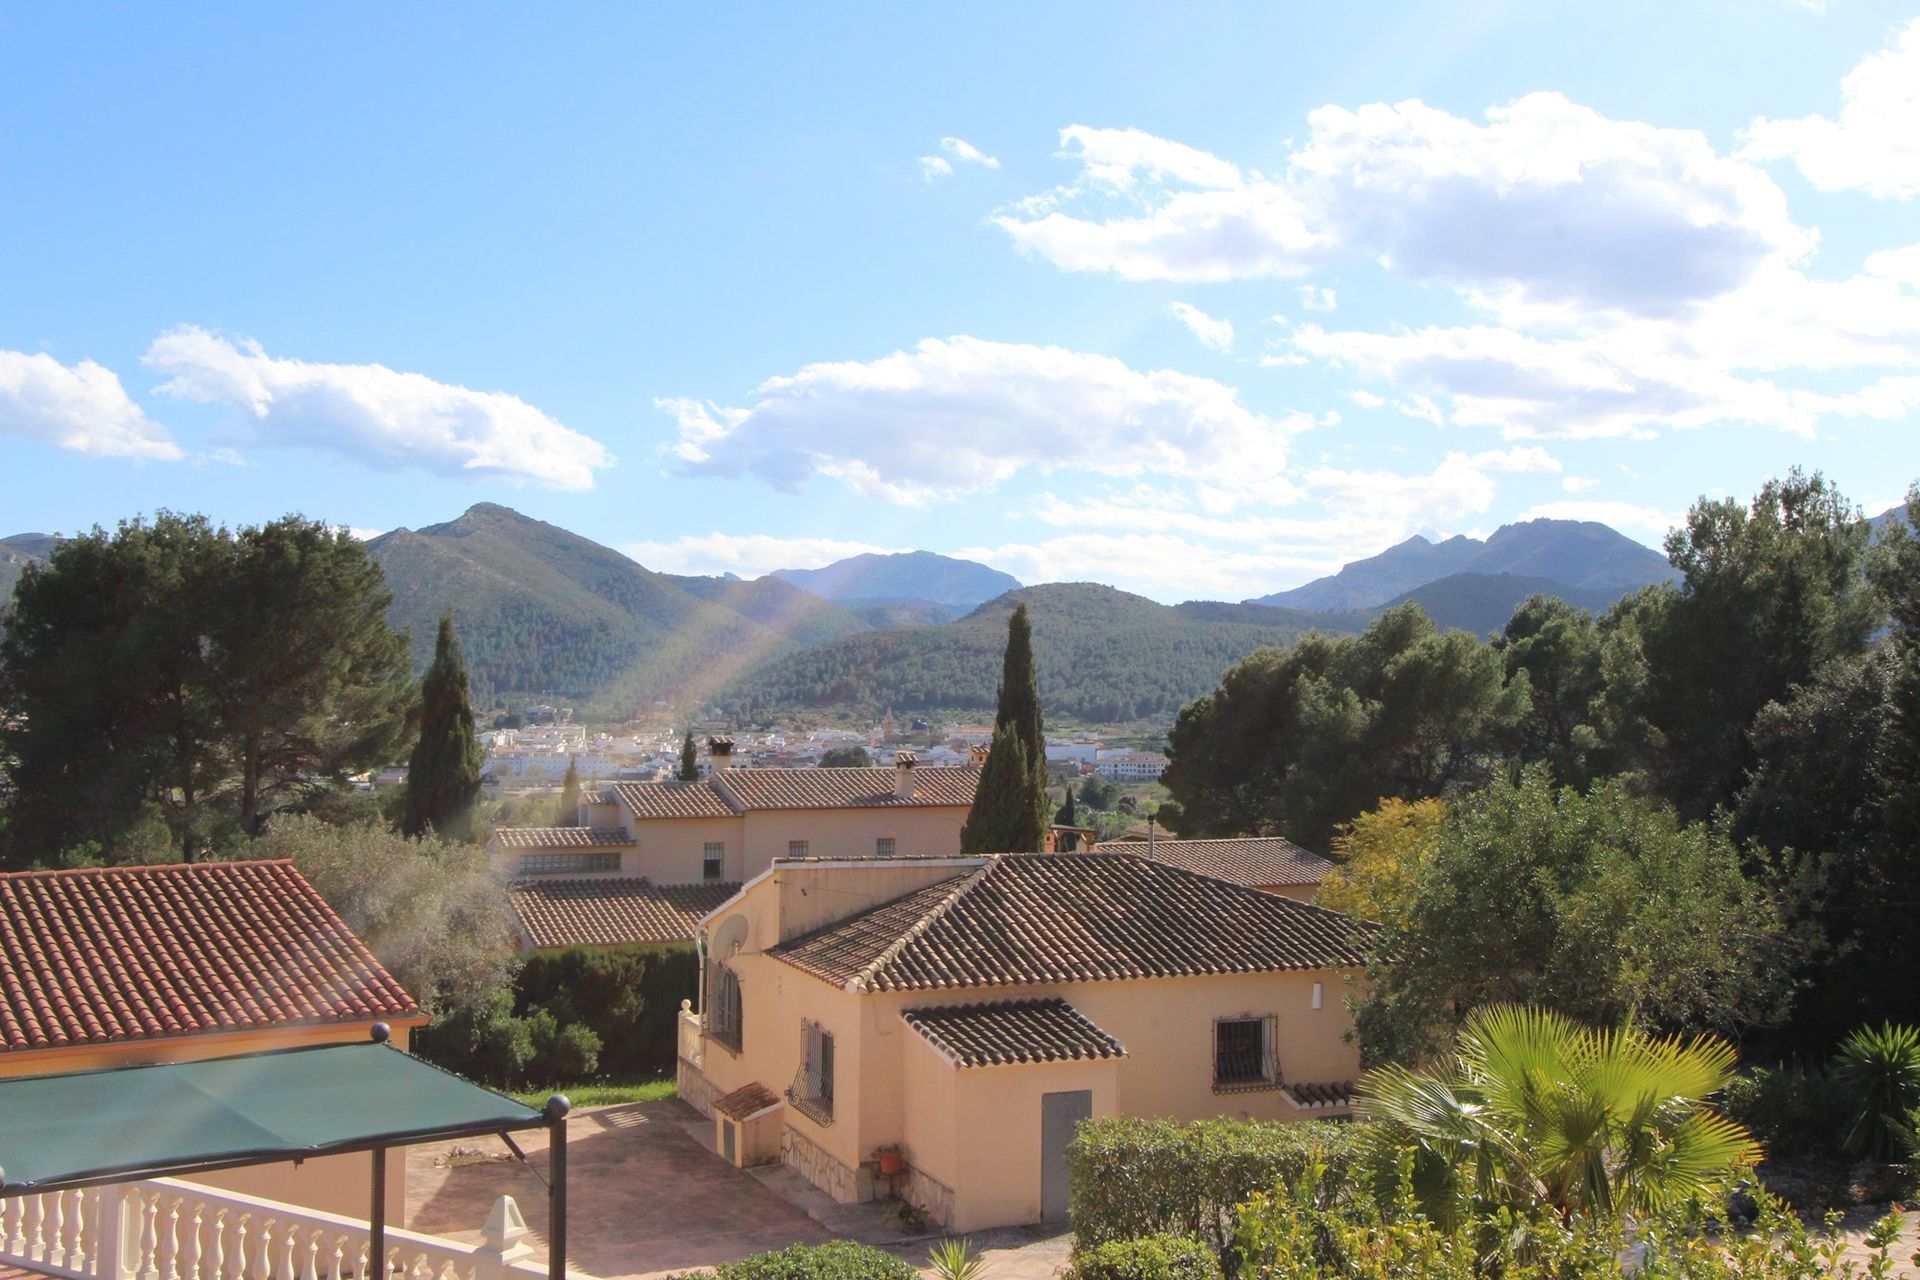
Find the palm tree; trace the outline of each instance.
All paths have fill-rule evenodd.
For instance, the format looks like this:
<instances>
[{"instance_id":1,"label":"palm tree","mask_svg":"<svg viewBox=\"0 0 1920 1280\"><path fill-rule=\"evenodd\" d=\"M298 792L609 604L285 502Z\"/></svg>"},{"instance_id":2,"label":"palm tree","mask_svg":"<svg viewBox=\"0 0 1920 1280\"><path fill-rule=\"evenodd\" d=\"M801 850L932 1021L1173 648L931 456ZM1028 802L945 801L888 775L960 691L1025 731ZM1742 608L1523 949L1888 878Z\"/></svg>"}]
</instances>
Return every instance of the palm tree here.
<instances>
[{"instance_id":1,"label":"palm tree","mask_svg":"<svg viewBox=\"0 0 1920 1280\"><path fill-rule=\"evenodd\" d=\"M1362 1113L1391 1125L1416 1148L1418 1189L1433 1210L1447 1215L1466 1192L1482 1202L1551 1209L1562 1217L1620 1218L1660 1212L1708 1191L1762 1154L1745 1128L1710 1109L1705 1100L1729 1082L1737 1059L1731 1044L1715 1036L1656 1038L1634 1028L1601 1029L1584 1026L1548 1009L1496 1004L1470 1014L1449 1057L1425 1072L1389 1065L1364 1075L1357 1096Z\"/></svg>"}]
</instances>

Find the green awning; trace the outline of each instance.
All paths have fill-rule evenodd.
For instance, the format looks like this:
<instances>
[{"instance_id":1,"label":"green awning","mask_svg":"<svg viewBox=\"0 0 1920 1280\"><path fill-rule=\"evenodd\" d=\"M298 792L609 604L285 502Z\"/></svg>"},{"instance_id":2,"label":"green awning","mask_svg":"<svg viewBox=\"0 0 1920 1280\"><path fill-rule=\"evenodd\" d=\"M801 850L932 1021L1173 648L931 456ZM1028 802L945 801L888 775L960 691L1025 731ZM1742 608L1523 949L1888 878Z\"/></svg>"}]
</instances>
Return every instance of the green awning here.
<instances>
[{"instance_id":1,"label":"green awning","mask_svg":"<svg viewBox=\"0 0 1920 1280\"><path fill-rule=\"evenodd\" d=\"M542 1113L381 1043L316 1046L184 1063L138 1066L54 1075L0 1078L0 1197L103 1182L204 1172L212 1169L539 1127L548 1123Z\"/></svg>"}]
</instances>

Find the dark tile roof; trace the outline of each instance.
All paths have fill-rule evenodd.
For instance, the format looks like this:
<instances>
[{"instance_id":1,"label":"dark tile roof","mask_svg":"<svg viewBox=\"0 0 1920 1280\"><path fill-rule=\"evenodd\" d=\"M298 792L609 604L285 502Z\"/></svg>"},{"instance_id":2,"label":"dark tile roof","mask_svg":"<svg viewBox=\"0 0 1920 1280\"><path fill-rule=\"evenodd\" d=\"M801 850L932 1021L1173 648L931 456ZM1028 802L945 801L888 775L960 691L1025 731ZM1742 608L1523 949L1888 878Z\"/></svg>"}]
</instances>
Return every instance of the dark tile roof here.
<instances>
[{"instance_id":1,"label":"dark tile roof","mask_svg":"<svg viewBox=\"0 0 1920 1280\"><path fill-rule=\"evenodd\" d=\"M896 771L893 767L780 769L735 769L720 775L718 783L745 809L934 807L965 807L972 803L981 770L970 766L919 766L913 770L914 798L905 801L896 794Z\"/></svg>"},{"instance_id":2,"label":"dark tile roof","mask_svg":"<svg viewBox=\"0 0 1920 1280\"><path fill-rule=\"evenodd\" d=\"M741 1120L781 1101L779 1097L764 1085L756 1081L740 1087L715 1099L712 1104L715 1110L732 1119Z\"/></svg>"},{"instance_id":3,"label":"dark tile roof","mask_svg":"<svg viewBox=\"0 0 1920 1280\"><path fill-rule=\"evenodd\" d=\"M1010 854L989 856L974 873L904 896L774 948L770 953L824 980L865 990L923 990L1359 966L1370 926L1337 913L1116 851L1084 854Z\"/></svg>"},{"instance_id":4,"label":"dark tile roof","mask_svg":"<svg viewBox=\"0 0 1920 1280\"><path fill-rule=\"evenodd\" d=\"M1283 1093L1296 1107L1309 1110L1343 1108L1352 1105L1355 1081L1325 1083L1300 1083L1286 1082L1280 1086Z\"/></svg>"},{"instance_id":5,"label":"dark tile roof","mask_svg":"<svg viewBox=\"0 0 1920 1280\"><path fill-rule=\"evenodd\" d=\"M1276 885L1318 885L1333 867L1332 862L1283 838L1276 837L1195 840L1158 840L1153 843L1151 855L1143 843L1132 841L1101 845L1099 851L1123 852L1139 856L1149 856L1162 863L1252 887Z\"/></svg>"},{"instance_id":6,"label":"dark tile roof","mask_svg":"<svg viewBox=\"0 0 1920 1280\"><path fill-rule=\"evenodd\" d=\"M0 873L0 1051L69 1047L209 1032L367 1021L418 1015L418 1006L288 860Z\"/></svg>"},{"instance_id":7,"label":"dark tile roof","mask_svg":"<svg viewBox=\"0 0 1920 1280\"><path fill-rule=\"evenodd\" d=\"M635 782L614 784L612 790L621 802L641 818L710 817L734 817L735 809L710 781L676 782Z\"/></svg>"},{"instance_id":8,"label":"dark tile roof","mask_svg":"<svg viewBox=\"0 0 1920 1280\"><path fill-rule=\"evenodd\" d=\"M624 827L583 827L507 828L495 829L494 836L502 850L556 850L604 848L630 846L635 842Z\"/></svg>"},{"instance_id":9,"label":"dark tile roof","mask_svg":"<svg viewBox=\"0 0 1920 1280\"><path fill-rule=\"evenodd\" d=\"M960 1068L1123 1057L1127 1053L1121 1044L1061 998L938 1006L903 1011L905 1021Z\"/></svg>"},{"instance_id":10,"label":"dark tile roof","mask_svg":"<svg viewBox=\"0 0 1920 1280\"><path fill-rule=\"evenodd\" d=\"M543 879L516 881L509 888L509 898L528 942L535 948L687 941L695 936L700 920L739 890L738 883L715 882L657 887L644 878Z\"/></svg>"}]
</instances>

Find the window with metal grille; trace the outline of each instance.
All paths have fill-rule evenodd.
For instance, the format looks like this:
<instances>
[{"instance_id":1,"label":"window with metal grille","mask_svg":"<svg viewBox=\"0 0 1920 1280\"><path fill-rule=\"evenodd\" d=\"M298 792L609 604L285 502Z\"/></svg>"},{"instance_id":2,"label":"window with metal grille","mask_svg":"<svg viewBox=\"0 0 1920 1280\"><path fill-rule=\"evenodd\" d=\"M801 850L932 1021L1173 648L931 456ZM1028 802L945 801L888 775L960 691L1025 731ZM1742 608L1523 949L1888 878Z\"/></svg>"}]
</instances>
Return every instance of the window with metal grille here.
<instances>
[{"instance_id":1,"label":"window with metal grille","mask_svg":"<svg viewBox=\"0 0 1920 1280\"><path fill-rule=\"evenodd\" d=\"M708 842L704 845L703 868L703 879L713 881L722 880L724 872L725 842Z\"/></svg>"},{"instance_id":2,"label":"window with metal grille","mask_svg":"<svg viewBox=\"0 0 1920 1280\"><path fill-rule=\"evenodd\" d=\"M1279 1082L1275 1041L1275 1020L1271 1017L1232 1018L1215 1021L1214 1071L1214 1089L1222 1092L1276 1087Z\"/></svg>"},{"instance_id":3,"label":"window with metal grille","mask_svg":"<svg viewBox=\"0 0 1920 1280\"><path fill-rule=\"evenodd\" d=\"M804 840L790 840L788 846L788 857L803 858L808 856L808 842Z\"/></svg>"},{"instance_id":4,"label":"window with metal grille","mask_svg":"<svg viewBox=\"0 0 1920 1280\"><path fill-rule=\"evenodd\" d=\"M620 867L620 853L612 851L575 853L546 852L522 854L520 864L520 873L539 875L618 871Z\"/></svg>"},{"instance_id":5,"label":"window with metal grille","mask_svg":"<svg viewBox=\"0 0 1920 1280\"><path fill-rule=\"evenodd\" d=\"M894 855L896 851L896 839L889 837L876 838L875 847L875 852L877 856L885 857Z\"/></svg>"},{"instance_id":6,"label":"window with metal grille","mask_svg":"<svg viewBox=\"0 0 1920 1280\"><path fill-rule=\"evenodd\" d=\"M741 1051L743 1040L742 1011L740 986L736 973L722 965L713 965L710 976L706 1030L712 1039L736 1053Z\"/></svg>"},{"instance_id":7,"label":"window with metal grille","mask_svg":"<svg viewBox=\"0 0 1920 1280\"><path fill-rule=\"evenodd\" d=\"M788 1091L788 1099L799 1110L817 1123L824 1125L832 1123L834 1096L834 1068L835 1056L833 1035L819 1024L803 1019L805 1058Z\"/></svg>"}]
</instances>

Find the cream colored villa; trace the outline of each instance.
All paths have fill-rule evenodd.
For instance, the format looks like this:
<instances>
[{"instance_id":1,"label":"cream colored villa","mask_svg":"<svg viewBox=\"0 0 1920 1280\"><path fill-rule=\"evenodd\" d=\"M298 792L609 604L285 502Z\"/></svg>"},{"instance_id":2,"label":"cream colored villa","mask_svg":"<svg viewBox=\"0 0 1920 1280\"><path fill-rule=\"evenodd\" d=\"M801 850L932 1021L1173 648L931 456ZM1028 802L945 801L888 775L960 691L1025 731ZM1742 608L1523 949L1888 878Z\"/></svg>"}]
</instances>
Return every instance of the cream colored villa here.
<instances>
[{"instance_id":1,"label":"cream colored villa","mask_svg":"<svg viewBox=\"0 0 1920 1280\"><path fill-rule=\"evenodd\" d=\"M779 860L702 923L703 1013L682 1018L680 1096L714 1118L719 1151L737 1164L783 1161L842 1202L903 1195L951 1231L1064 1218L1068 1192L1064 1148L1079 1120L1100 1115L1290 1119L1345 1114L1359 1063L1341 985L1360 966L1363 925L1323 909L1124 852L973 857Z\"/></svg>"},{"instance_id":2,"label":"cream colored villa","mask_svg":"<svg viewBox=\"0 0 1920 1280\"><path fill-rule=\"evenodd\" d=\"M522 945L531 947L684 941L693 937L700 917L780 858L806 857L819 852L920 856L955 856L980 773L977 766L918 766L912 753L901 752L891 768L733 769L731 741L710 739L711 776L698 782L621 783L584 796L580 826L569 828L500 828L488 840L494 871L515 882L512 892Z\"/></svg>"}]
</instances>

